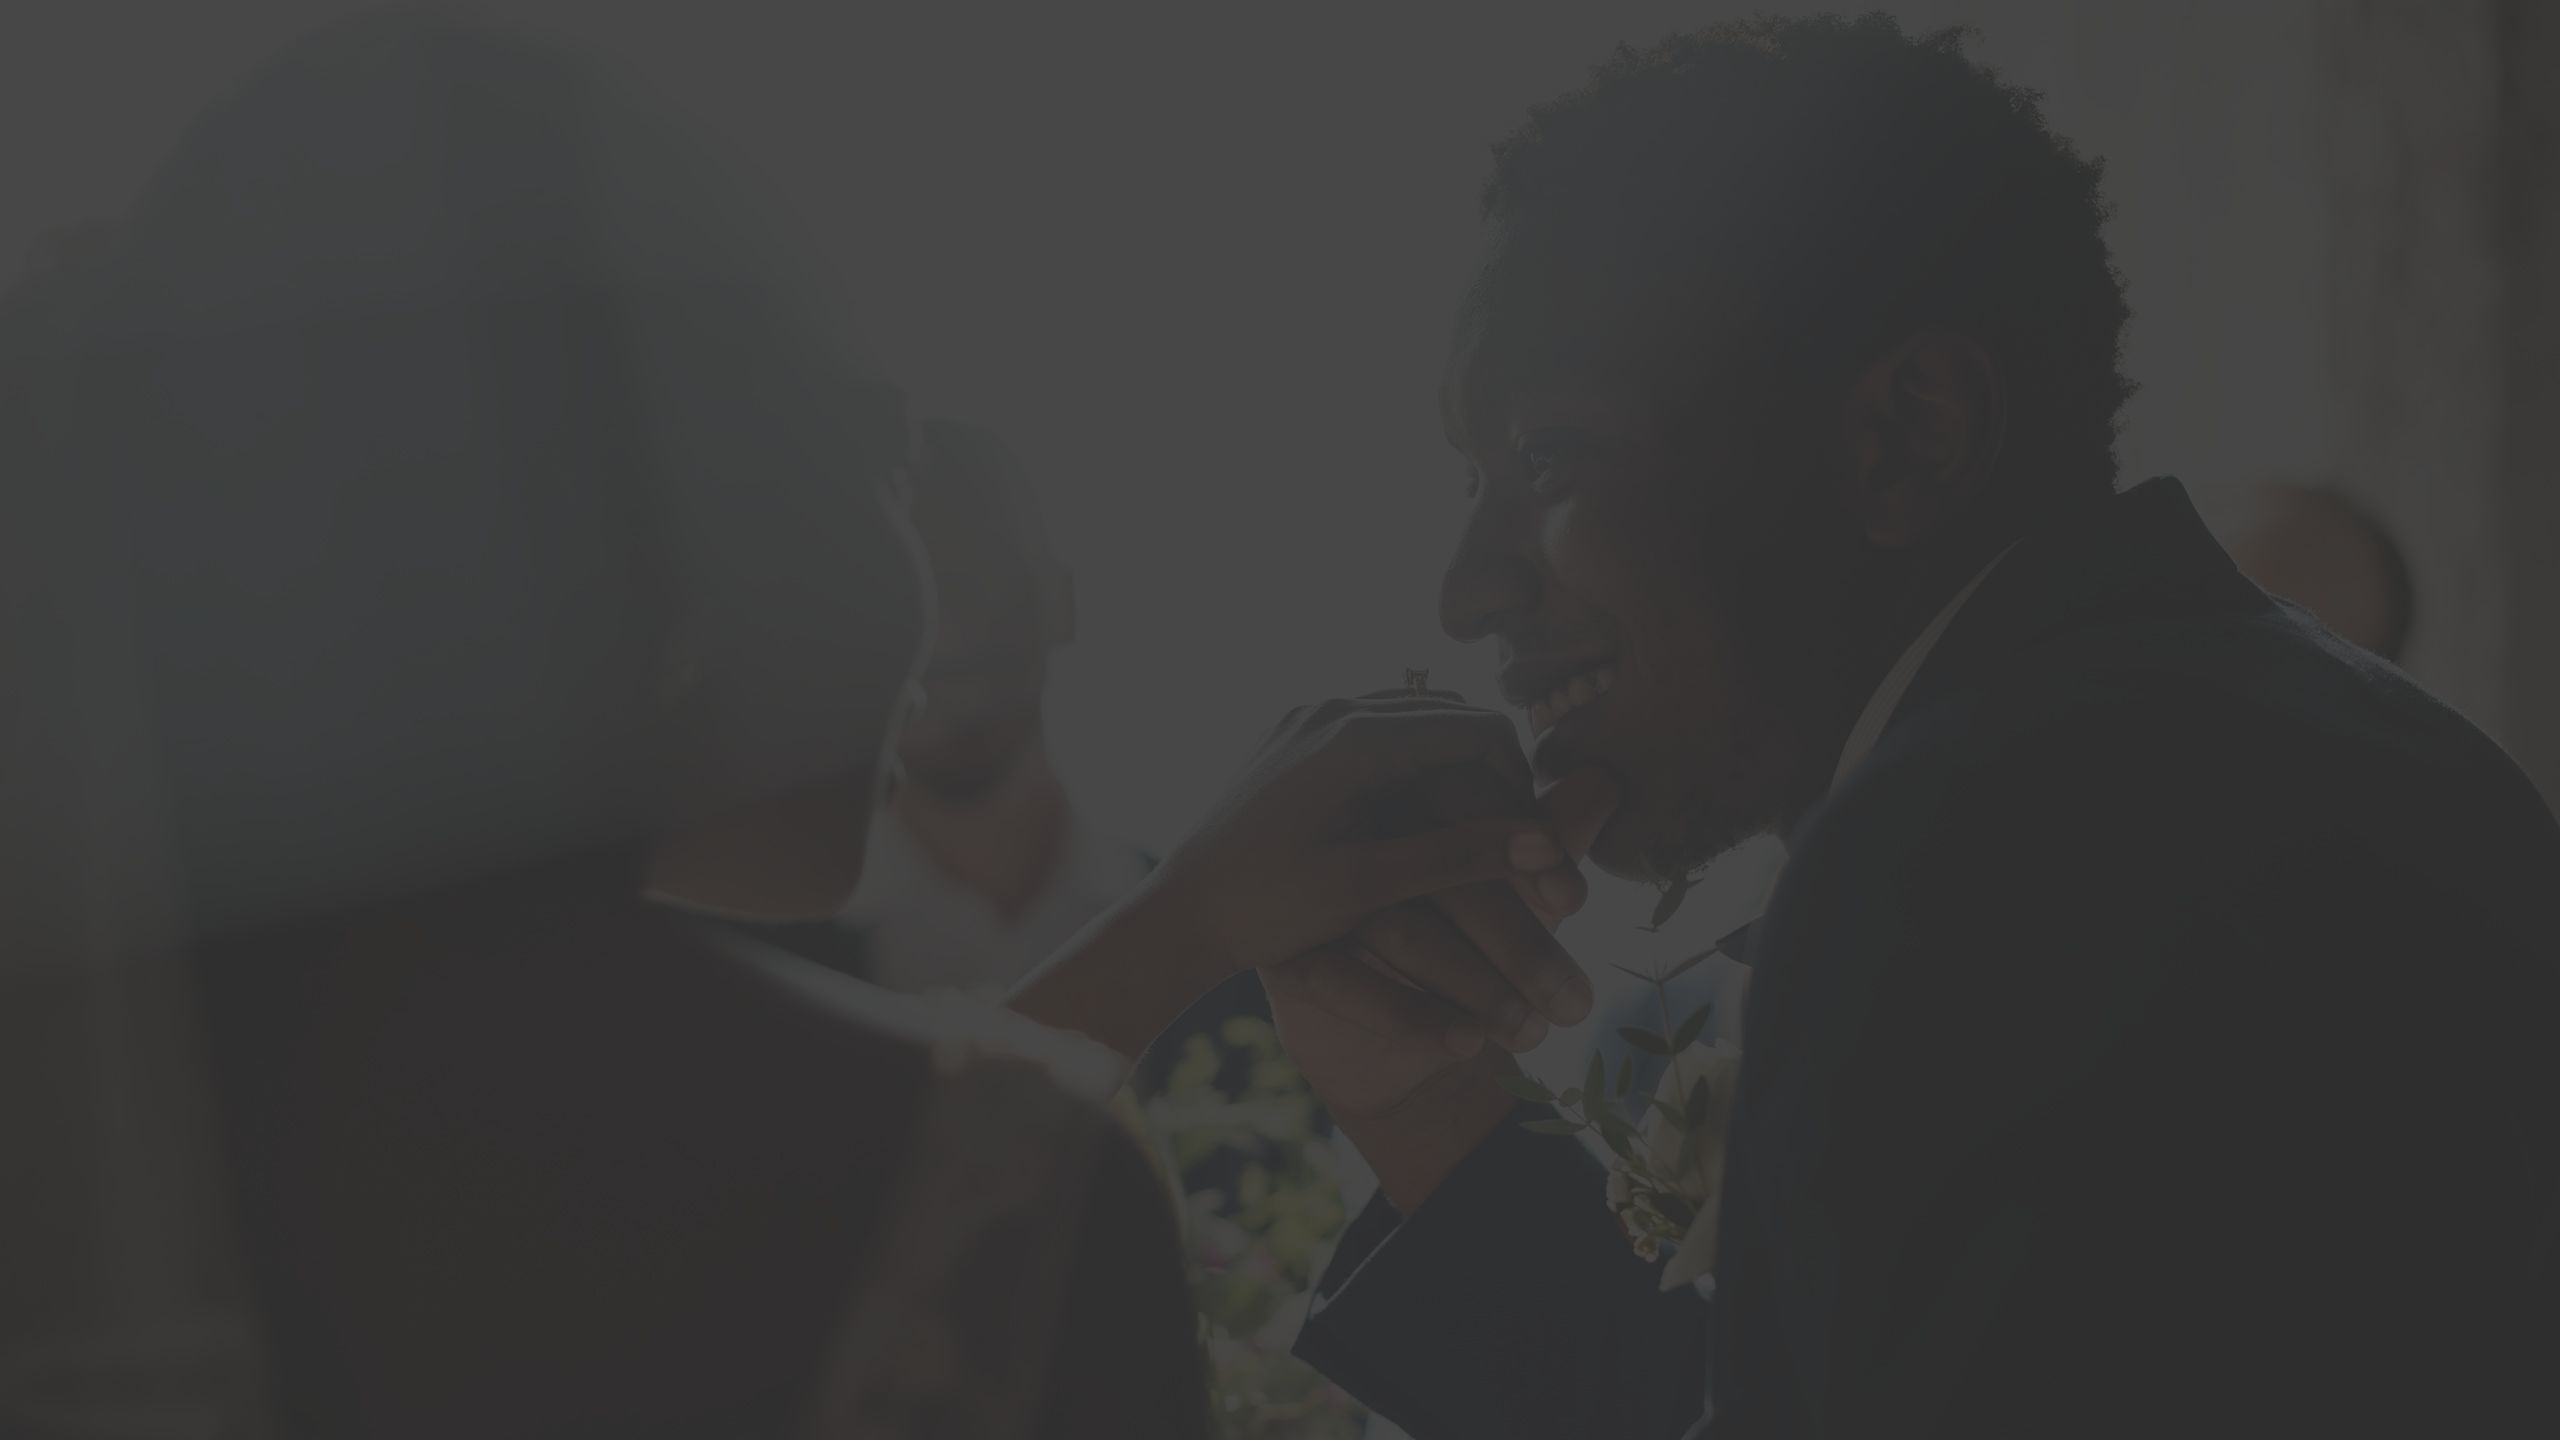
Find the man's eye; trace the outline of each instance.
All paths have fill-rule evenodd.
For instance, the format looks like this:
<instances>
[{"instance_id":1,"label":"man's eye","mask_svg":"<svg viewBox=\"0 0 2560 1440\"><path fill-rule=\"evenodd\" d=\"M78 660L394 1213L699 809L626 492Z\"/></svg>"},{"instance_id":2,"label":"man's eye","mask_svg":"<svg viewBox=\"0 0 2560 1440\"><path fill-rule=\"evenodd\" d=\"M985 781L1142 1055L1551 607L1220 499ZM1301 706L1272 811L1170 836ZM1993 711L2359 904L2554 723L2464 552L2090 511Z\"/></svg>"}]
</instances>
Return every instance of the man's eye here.
<instances>
[{"instance_id":1,"label":"man's eye","mask_svg":"<svg viewBox=\"0 0 2560 1440\"><path fill-rule=\"evenodd\" d=\"M1527 435L1519 441L1516 450L1531 493L1543 497L1552 497L1572 488L1579 478L1581 468L1592 449L1589 437L1583 432L1571 430L1544 430Z\"/></svg>"}]
</instances>

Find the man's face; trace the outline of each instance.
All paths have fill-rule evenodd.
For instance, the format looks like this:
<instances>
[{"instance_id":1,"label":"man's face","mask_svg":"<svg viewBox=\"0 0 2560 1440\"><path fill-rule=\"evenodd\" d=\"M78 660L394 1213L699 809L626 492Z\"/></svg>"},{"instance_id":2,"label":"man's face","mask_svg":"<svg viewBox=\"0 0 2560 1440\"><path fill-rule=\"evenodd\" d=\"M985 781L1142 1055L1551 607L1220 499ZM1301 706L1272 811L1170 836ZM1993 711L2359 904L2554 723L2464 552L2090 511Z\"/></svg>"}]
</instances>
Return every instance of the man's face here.
<instances>
[{"instance_id":1,"label":"man's face","mask_svg":"<svg viewBox=\"0 0 2560 1440\"><path fill-rule=\"evenodd\" d=\"M922 679L925 701L905 732L900 754L908 782L927 792L965 800L999 783L1038 739L1053 626L1048 590L1010 503L975 486L926 482L915 504L914 519L933 568L937 589L938 620Z\"/></svg>"},{"instance_id":2,"label":"man's face","mask_svg":"<svg viewBox=\"0 0 2560 1440\"><path fill-rule=\"evenodd\" d=\"M1453 407L1452 440L1469 461L1474 507L1441 591L1444 629L1461 641L1493 637L1504 655L1503 692L1530 719L1536 767L1544 780L1595 764L1617 779L1621 803L1591 854L1605 870L1632 878L1665 881L1780 823L1816 751L1837 741L1803 719L1828 667L1821 651L1831 588L1858 555L1808 504L1818 488L1786 474L1769 447L1705 438L1674 447L1653 406L1621 386L1565 378L1509 388L1495 404Z\"/></svg>"}]
</instances>

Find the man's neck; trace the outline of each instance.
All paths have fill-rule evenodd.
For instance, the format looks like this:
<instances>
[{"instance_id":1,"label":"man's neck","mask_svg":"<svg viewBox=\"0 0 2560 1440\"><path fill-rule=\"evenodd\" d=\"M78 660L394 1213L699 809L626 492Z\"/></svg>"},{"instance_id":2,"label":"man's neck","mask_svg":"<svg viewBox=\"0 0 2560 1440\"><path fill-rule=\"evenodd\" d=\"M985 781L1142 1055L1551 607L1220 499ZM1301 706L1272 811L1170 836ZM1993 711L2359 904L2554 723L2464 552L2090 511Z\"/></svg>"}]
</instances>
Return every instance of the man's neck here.
<instances>
[{"instance_id":1,"label":"man's neck","mask_svg":"<svg viewBox=\"0 0 2560 1440\"><path fill-rule=\"evenodd\" d=\"M988 901L1006 922L1019 920L1051 885L1067 855L1073 807L1041 744L1027 746L1010 771L989 790L964 799L936 796L919 785L902 786L894 803L895 814L926 855L953 880Z\"/></svg>"}]
</instances>

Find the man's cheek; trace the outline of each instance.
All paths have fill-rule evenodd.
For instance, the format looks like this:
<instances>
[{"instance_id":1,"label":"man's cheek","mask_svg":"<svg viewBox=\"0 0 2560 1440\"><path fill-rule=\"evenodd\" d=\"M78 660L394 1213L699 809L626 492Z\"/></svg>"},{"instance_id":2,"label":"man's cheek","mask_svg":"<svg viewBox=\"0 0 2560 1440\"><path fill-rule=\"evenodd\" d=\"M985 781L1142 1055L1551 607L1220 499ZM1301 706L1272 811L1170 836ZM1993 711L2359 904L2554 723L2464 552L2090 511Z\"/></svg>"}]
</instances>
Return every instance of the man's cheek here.
<instances>
[{"instance_id":1,"label":"man's cheek","mask_svg":"<svg viewBox=\"0 0 2560 1440\"><path fill-rule=\"evenodd\" d=\"M1539 542L1550 571L1578 589L1593 579L1625 575L1627 565L1641 561L1641 552L1630 549L1625 528L1609 511L1577 496L1549 506L1540 519Z\"/></svg>"}]
</instances>

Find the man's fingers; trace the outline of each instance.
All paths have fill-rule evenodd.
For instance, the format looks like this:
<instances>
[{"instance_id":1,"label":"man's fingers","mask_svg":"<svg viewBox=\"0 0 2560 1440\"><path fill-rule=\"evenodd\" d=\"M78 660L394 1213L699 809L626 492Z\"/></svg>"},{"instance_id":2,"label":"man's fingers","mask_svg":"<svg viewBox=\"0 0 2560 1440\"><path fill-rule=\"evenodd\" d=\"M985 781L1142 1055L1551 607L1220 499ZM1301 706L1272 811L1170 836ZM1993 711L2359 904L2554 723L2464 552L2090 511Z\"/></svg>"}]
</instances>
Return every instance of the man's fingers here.
<instances>
[{"instance_id":1,"label":"man's fingers","mask_svg":"<svg viewBox=\"0 0 2560 1440\"><path fill-rule=\"evenodd\" d=\"M1593 1002L1593 988L1538 914L1532 911L1509 885L1479 885L1435 895L1434 903L1469 944L1548 1019L1562 1025L1578 1024L1589 1015Z\"/></svg>"},{"instance_id":2,"label":"man's fingers","mask_svg":"<svg viewBox=\"0 0 2560 1440\"><path fill-rule=\"evenodd\" d=\"M1432 995L1395 980L1345 946L1329 944L1263 970L1264 983L1285 997L1311 1006L1391 1047L1433 1046L1461 1059L1480 1052L1487 1040L1485 1028L1479 1021Z\"/></svg>"},{"instance_id":3,"label":"man's fingers","mask_svg":"<svg viewBox=\"0 0 2560 1440\"><path fill-rule=\"evenodd\" d=\"M1532 1049L1545 1038L1549 1025L1533 1004L1476 946L1469 942L1435 904L1419 901L1392 907L1365 920L1351 935L1349 945L1410 984L1443 999L1480 1021L1497 1042L1516 1052Z\"/></svg>"}]
</instances>

